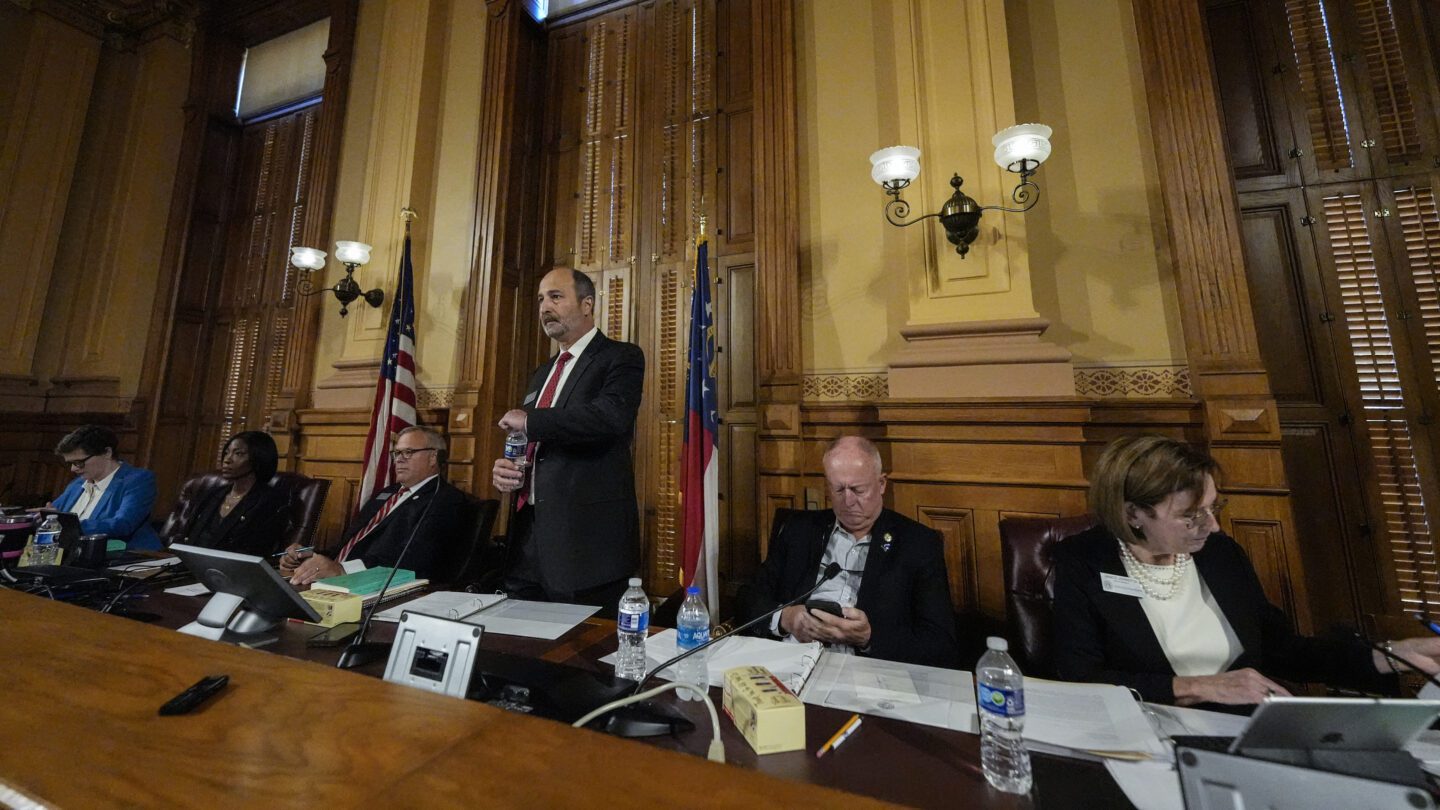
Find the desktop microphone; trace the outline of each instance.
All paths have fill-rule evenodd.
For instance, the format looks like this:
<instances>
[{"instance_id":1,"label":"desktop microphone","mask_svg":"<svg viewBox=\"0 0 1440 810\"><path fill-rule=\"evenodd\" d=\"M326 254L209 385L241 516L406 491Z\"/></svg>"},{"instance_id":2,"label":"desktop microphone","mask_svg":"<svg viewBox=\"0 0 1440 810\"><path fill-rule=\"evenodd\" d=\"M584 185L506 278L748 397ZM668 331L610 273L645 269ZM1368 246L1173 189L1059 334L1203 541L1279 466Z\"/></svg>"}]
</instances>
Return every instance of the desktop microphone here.
<instances>
[{"instance_id":1,"label":"desktop microphone","mask_svg":"<svg viewBox=\"0 0 1440 810\"><path fill-rule=\"evenodd\" d=\"M383 657L387 658L394 642L368 642L364 640L376 610L384 598L402 562L431 507L437 498L439 485L437 477L436 490L431 499L426 505L407 539L374 603L367 608L359 630L342 653L336 664L337 668L350 669L362 666Z\"/></svg>"},{"instance_id":2,"label":"desktop microphone","mask_svg":"<svg viewBox=\"0 0 1440 810\"><path fill-rule=\"evenodd\" d=\"M728 637L739 634L760 622L789 607L802 603L824 584L838 575L843 570L839 562L831 562L824 570L821 577L812 588L801 595L770 610L736 628L729 633L713 638L705 643L684 652L666 661L652 670L638 682L631 694L638 694L649 680L663 670L672 666L684 659L705 649Z\"/></svg>"},{"instance_id":3,"label":"desktop microphone","mask_svg":"<svg viewBox=\"0 0 1440 810\"><path fill-rule=\"evenodd\" d=\"M1393 669L1394 662L1399 662L1414 672L1419 674L1431 684L1440 689L1440 681L1416 665L1379 644L1357 633L1356 637L1390 661ZM1400 674L1397 669L1394 674Z\"/></svg>"}]
</instances>

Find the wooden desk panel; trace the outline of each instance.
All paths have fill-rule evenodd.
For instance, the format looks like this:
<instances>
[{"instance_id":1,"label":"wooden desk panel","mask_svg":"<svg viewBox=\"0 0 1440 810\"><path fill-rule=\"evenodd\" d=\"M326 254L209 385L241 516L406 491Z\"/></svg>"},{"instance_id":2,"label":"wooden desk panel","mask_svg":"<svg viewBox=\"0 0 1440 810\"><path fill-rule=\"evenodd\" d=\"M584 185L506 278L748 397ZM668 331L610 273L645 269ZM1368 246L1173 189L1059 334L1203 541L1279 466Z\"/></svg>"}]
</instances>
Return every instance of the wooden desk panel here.
<instances>
[{"instance_id":1,"label":"wooden desk panel","mask_svg":"<svg viewBox=\"0 0 1440 810\"><path fill-rule=\"evenodd\" d=\"M380 681L318 664L217 643L0 589L0 673L7 692L5 722L0 724L0 782L42 802L62 806L339 806L434 805L534 806L601 802L620 797L641 805L780 803L801 806L869 803L853 796L708 763L703 760ZM230 674L230 686L192 715L166 718L155 713L163 702L206 674Z\"/></svg>"}]
</instances>

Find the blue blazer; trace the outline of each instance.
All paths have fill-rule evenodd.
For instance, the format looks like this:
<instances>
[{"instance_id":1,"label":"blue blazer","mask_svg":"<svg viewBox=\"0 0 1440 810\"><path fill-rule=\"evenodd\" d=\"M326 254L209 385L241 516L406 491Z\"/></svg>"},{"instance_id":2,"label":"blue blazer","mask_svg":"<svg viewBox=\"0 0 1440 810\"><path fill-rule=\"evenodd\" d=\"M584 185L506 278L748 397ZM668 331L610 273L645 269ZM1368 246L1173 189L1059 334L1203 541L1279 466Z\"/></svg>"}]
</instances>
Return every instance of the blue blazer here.
<instances>
[{"instance_id":1,"label":"blue blazer","mask_svg":"<svg viewBox=\"0 0 1440 810\"><path fill-rule=\"evenodd\" d=\"M147 550L160 550L164 545L149 523L150 515L156 496L155 476L151 471L134 467L122 461L112 480L89 518L81 521L81 532L87 534L105 534L112 538L126 541L128 549ZM83 491L83 478L75 478L54 502L54 507L62 511L70 511Z\"/></svg>"}]
</instances>

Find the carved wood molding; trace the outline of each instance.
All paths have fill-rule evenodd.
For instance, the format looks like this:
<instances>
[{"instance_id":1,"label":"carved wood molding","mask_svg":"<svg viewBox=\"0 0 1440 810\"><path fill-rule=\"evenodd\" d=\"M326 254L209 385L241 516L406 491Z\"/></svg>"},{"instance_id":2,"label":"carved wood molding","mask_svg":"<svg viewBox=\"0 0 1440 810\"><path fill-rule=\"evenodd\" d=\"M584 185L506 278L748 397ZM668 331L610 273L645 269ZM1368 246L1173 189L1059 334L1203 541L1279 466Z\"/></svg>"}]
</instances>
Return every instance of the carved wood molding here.
<instances>
[{"instance_id":1,"label":"carved wood molding","mask_svg":"<svg viewBox=\"0 0 1440 810\"><path fill-rule=\"evenodd\" d=\"M754 142L754 205L756 228L756 264L759 269L756 296L757 313L756 360L762 401L799 401L801 394L801 358L798 212L797 205L798 173L793 0L751 0L755 127Z\"/></svg>"},{"instance_id":2,"label":"carved wood molding","mask_svg":"<svg viewBox=\"0 0 1440 810\"><path fill-rule=\"evenodd\" d=\"M325 54L326 76L322 94L323 102L315 135L311 174L307 191L306 216L299 243L305 245L327 245L331 234L336 188L340 161L339 157L348 97L355 31L358 14L358 0L331 0L329 37ZM296 300L293 323L287 342L280 393L273 405L274 412L291 411L309 406L320 323L319 315L325 296L307 296ZM271 426L295 422L283 415L271 416ZM298 272L290 274L292 282L298 282Z\"/></svg>"},{"instance_id":3,"label":"carved wood molding","mask_svg":"<svg viewBox=\"0 0 1440 810\"><path fill-rule=\"evenodd\" d=\"M1143 65L1153 139L1177 276L1182 323L1197 393L1204 399L1214 394L1269 396L1269 385L1259 353L1244 265L1236 204L1200 6L1196 0L1134 0L1134 10Z\"/></svg>"}]
</instances>

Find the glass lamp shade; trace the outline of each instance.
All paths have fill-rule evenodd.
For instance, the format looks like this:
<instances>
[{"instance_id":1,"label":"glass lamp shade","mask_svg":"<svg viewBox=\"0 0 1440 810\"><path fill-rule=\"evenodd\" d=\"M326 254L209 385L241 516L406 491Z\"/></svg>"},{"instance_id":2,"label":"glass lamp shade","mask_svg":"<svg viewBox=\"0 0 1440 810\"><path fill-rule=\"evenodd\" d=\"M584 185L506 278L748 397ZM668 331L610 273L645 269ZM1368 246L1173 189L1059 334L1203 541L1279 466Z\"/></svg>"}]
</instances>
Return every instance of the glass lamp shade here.
<instances>
[{"instance_id":1,"label":"glass lamp shade","mask_svg":"<svg viewBox=\"0 0 1440 810\"><path fill-rule=\"evenodd\" d=\"M336 246L335 257L341 262L346 264L365 265L370 259L372 246L364 243L349 241L337 241Z\"/></svg>"},{"instance_id":2,"label":"glass lamp shade","mask_svg":"<svg viewBox=\"0 0 1440 810\"><path fill-rule=\"evenodd\" d=\"M1002 168L1009 170L1011 166L1022 160L1031 161L1037 166L1045 161L1051 153L1051 144L1049 139L1053 130L1048 126L1041 124L1021 124L1002 130L991 139L996 148L994 155L995 162Z\"/></svg>"},{"instance_id":3,"label":"glass lamp shade","mask_svg":"<svg viewBox=\"0 0 1440 810\"><path fill-rule=\"evenodd\" d=\"M307 270L319 270L324 268L327 254L323 251L314 248L304 247L292 247L291 252L291 264L297 268Z\"/></svg>"},{"instance_id":4,"label":"glass lamp shade","mask_svg":"<svg viewBox=\"0 0 1440 810\"><path fill-rule=\"evenodd\" d=\"M907 146L893 146L878 150L870 156L872 167L871 177L876 183L885 186L891 184L906 185L919 174L919 160L921 153L919 149Z\"/></svg>"}]
</instances>

